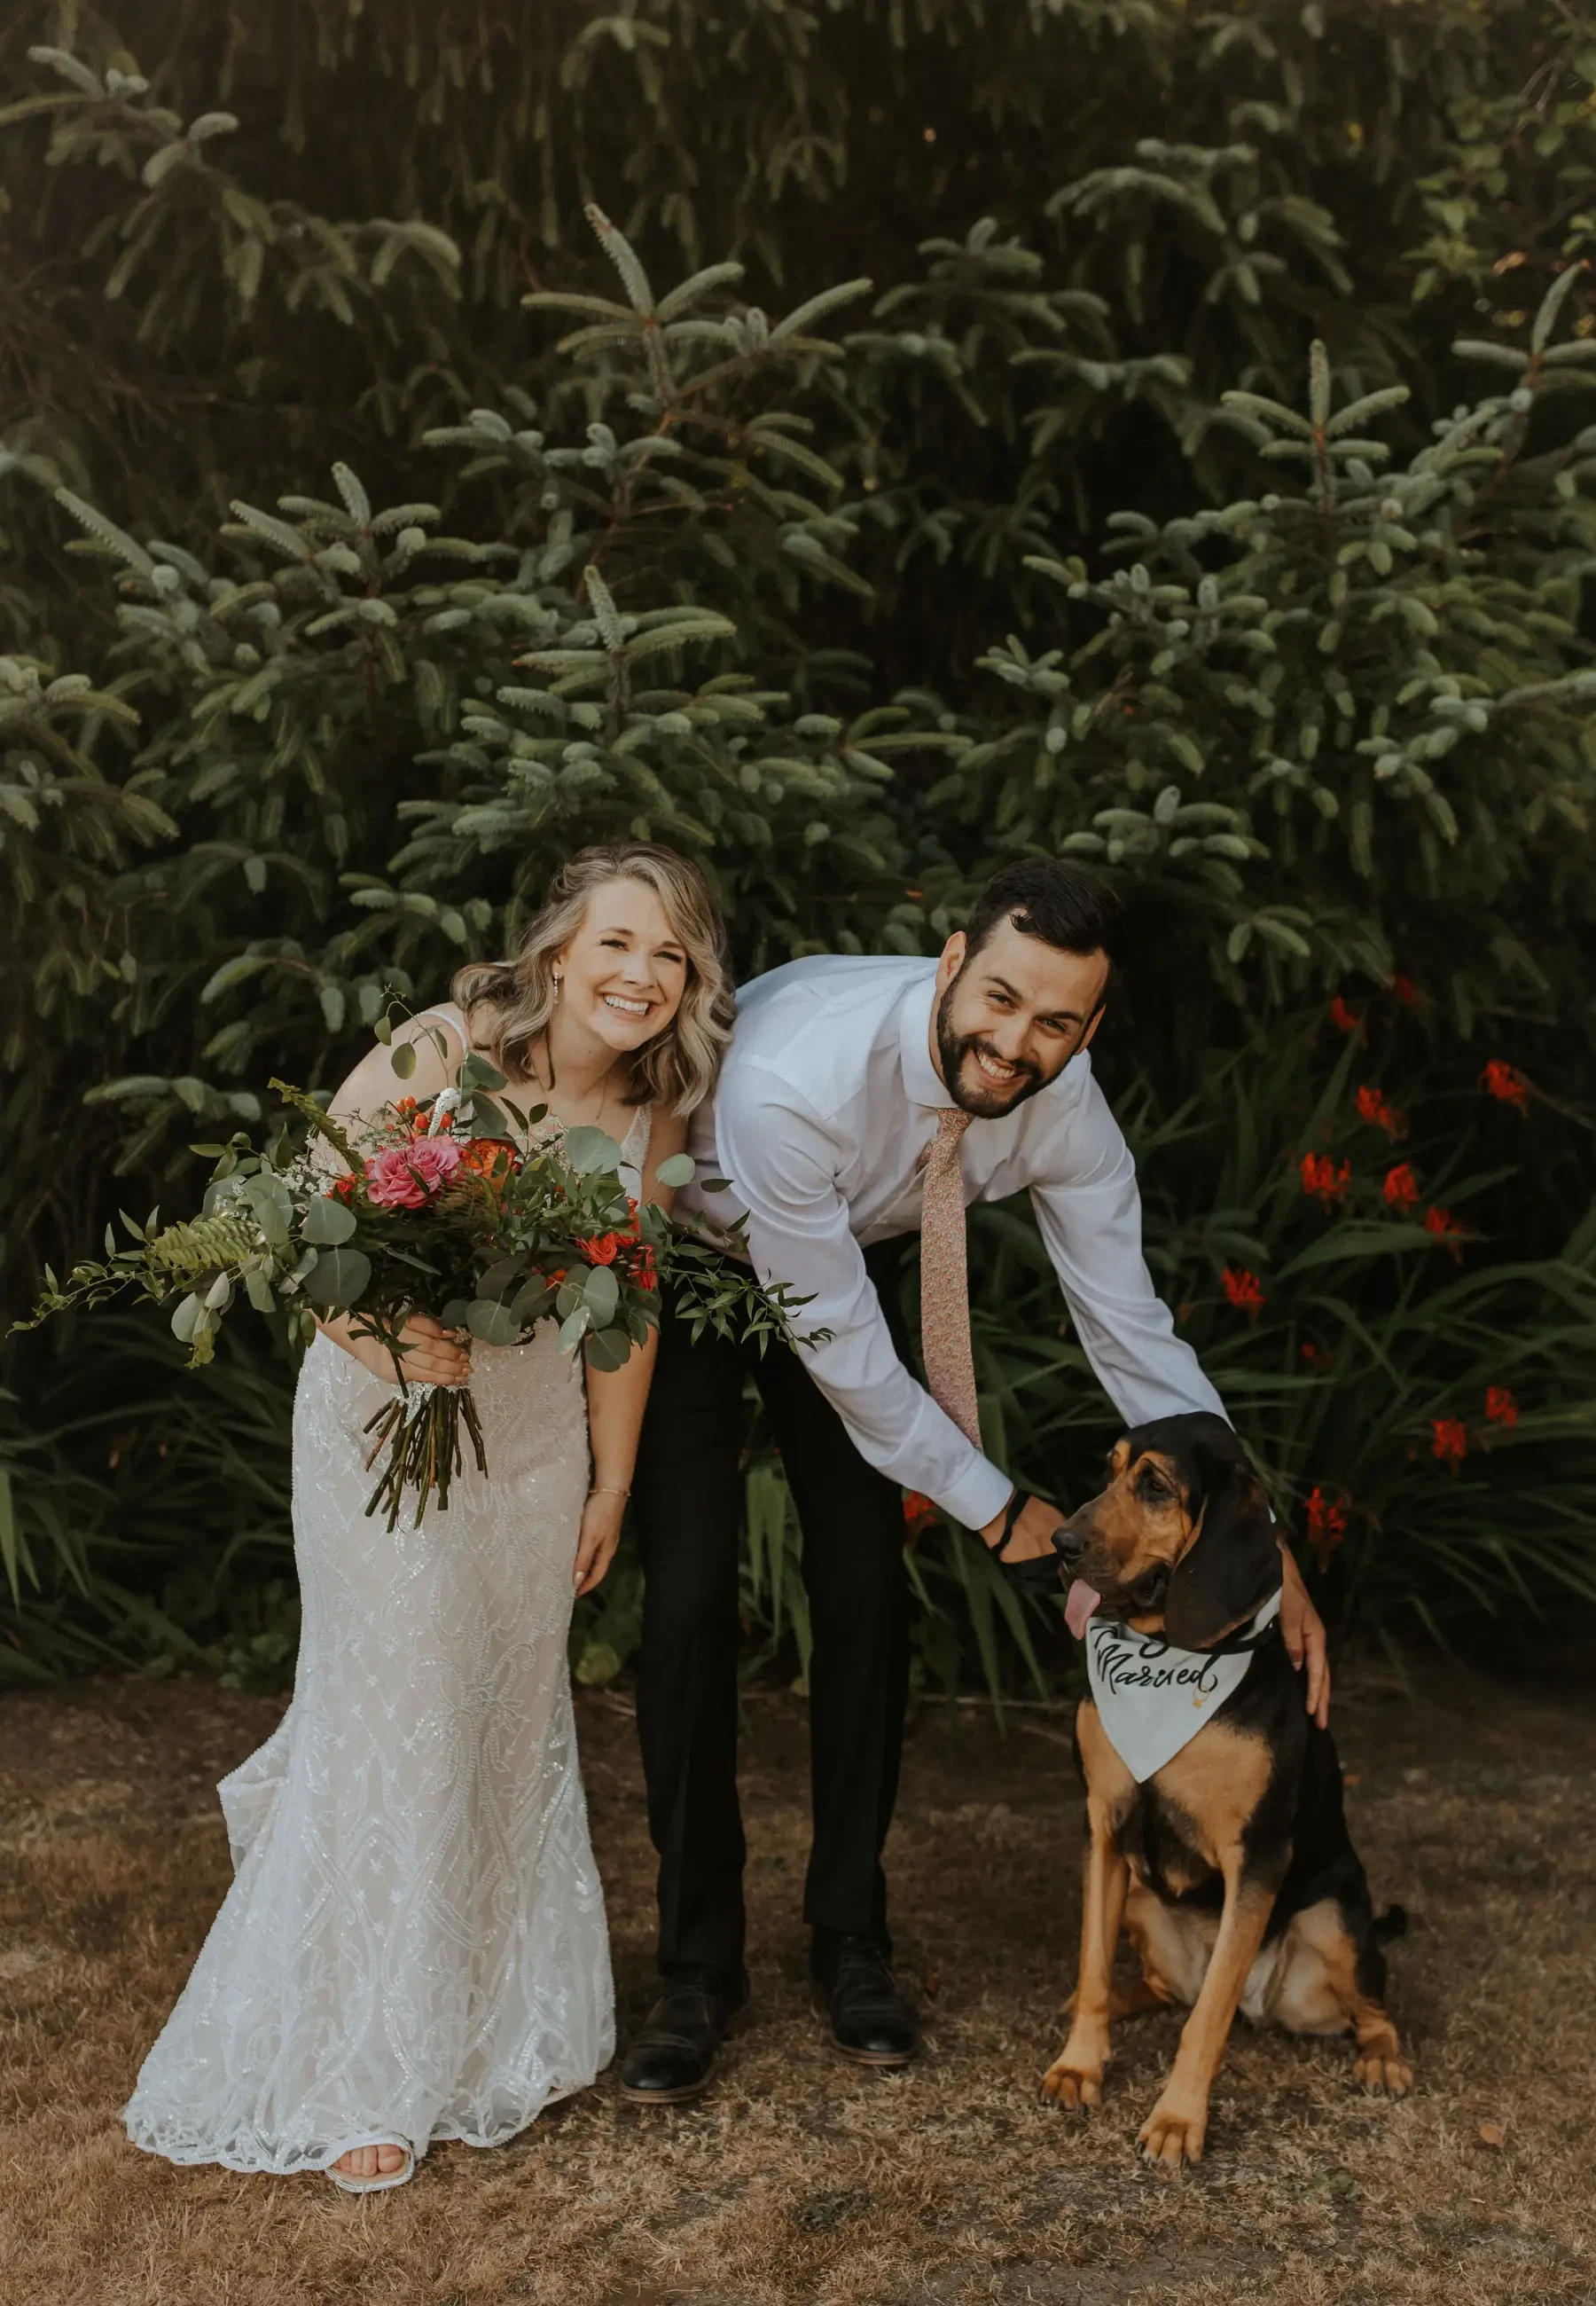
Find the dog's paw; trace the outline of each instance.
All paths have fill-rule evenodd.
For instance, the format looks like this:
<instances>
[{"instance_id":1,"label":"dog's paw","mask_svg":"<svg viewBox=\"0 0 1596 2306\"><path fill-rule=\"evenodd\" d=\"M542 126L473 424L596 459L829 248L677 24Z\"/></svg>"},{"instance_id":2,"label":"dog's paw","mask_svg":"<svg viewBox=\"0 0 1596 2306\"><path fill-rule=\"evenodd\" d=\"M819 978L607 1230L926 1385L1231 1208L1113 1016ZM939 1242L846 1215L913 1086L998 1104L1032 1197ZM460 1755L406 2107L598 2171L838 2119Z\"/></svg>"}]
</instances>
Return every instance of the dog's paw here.
<instances>
[{"instance_id":1,"label":"dog's paw","mask_svg":"<svg viewBox=\"0 0 1596 2306\"><path fill-rule=\"evenodd\" d=\"M1103 2069L1069 2059L1067 2052L1062 2054L1044 2076L1041 2087L1043 2097L1054 2103L1063 2111L1087 2111L1101 2104Z\"/></svg>"},{"instance_id":2,"label":"dog's paw","mask_svg":"<svg viewBox=\"0 0 1596 2306\"><path fill-rule=\"evenodd\" d=\"M1368 2094L1397 2099L1407 2096L1413 2086L1413 2071L1393 2046L1390 2050L1370 2051L1360 2054L1353 2065L1353 2080Z\"/></svg>"},{"instance_id":3,"label":"dog's paw","mask_svg":"<svg viewBox=\"0 0 1596 2306\"><path fill-rule=\"evenodd\" d=\"M1139 2131L1138 2142L1143 2157L1152 2167L1172 2174L1180 2170L1184 2164L1201 2161L1206 2131L1206 2109L1184 2108L1161 2099Z\"/></svg>"}]
</instances>

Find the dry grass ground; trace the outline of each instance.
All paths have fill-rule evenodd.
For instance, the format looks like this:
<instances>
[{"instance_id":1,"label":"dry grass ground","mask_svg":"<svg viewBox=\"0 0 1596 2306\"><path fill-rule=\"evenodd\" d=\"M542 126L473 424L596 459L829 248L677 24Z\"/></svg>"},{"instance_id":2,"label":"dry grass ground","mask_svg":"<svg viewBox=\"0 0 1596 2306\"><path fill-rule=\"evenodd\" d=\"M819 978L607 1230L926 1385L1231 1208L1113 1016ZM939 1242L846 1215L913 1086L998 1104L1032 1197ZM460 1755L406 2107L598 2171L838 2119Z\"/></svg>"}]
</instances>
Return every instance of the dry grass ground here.
<instances>
[{"instance_id":1,"label":"dry grass ground","mask_svg":"<svg viewBox=\"0 0 1596 2306\"><path fill-rule=\"evenodd\" d=\"M809 2010L797 1909L805 1841L804 1722L796 1699L756 1696L747 1708L756 2011L713 2095L696 2110L645 2117L620 2105L610 2076L498 2154L440 2148L406 2191L358 2202L311 2178L281 2182L167 2167L125 2145L117 2111L224 1891L227 1863L212 1783L271 1727L276 1705L199 1686L110 1682L0 1701L0 2293L7 2306L266 2306L367 2300L444 2306L653 2306L712 2300L724 2306L909 2306L910 2302L1169 2306L1258 2299L1299 2306L1526 2306L1595 2299L1596 1712L1569 1698L1437 1678L1412 1698L1347 1678L1337 1708L1355 1827L1378 1895L1408 1906L1413 1932L1393 1952L1392 2008L1415 2053L1417 2094L1399 2107L1353 2096L1345 2046L1236 2031L1200 2170L1169 2182L1139 2166L1132 2141L1174 2047L1176 2021L1163 2014L1122 2027L1106 2106L1088 2125L1044 2109L1036 2097L1074 1953L1080 1811L1062 1720L1026 1714L1003 1740L980 1709L926 1705L914 1722L892 1864L903 1973L926 1998L928 2053L906 2077L866 2077L830 2056ZM650 1994L650 1862L625 1702L595 1697L582 1704L585 1762L615 1937L623 2024Z\"/></svg>"}]
</instances>

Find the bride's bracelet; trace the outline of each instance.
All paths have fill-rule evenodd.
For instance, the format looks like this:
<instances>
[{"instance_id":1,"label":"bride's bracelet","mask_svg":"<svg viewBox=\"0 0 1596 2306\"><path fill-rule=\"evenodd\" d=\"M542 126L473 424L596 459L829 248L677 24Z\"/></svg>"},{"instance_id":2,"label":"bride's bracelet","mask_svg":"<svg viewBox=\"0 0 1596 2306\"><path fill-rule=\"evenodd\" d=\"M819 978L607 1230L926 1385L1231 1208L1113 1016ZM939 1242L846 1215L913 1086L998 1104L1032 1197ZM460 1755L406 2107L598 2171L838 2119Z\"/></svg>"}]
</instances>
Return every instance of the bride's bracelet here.
<instances>
[{"instance_id":1,"label":"bride's bracelet","mask_svg":"<svg viewBox=\"0 0 1596 2306\"><path fill-rule=\"evenodd\" d=\"M623 1488L614 1485L603 1485L596 1484L590 1488L589 1496L606 1494L617 1495L624 1499L629 1499L631 1492L629 1487Z\"/></svg>"}]
</instances>

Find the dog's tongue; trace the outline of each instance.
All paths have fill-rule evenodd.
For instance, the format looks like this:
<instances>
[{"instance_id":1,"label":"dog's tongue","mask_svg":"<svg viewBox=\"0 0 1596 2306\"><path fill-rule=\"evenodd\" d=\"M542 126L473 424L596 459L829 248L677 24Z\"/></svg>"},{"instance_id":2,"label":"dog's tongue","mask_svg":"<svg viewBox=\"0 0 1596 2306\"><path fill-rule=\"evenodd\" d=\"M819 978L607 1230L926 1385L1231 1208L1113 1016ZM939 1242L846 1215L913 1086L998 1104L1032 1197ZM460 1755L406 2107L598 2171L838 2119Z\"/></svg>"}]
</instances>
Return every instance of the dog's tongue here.
<instances>
[{"instance_id":1,"label":"dog's tongue","mask_svg":"<svg viewBox=\"0 0 1596 2306\"><path fill-rule=\"evenodd\" d=\"M1081 1579L1076 1578L1071 1584L1066 1600L1066 1622L1072 1636L1079 1640L1083 1639L1088 1621L1099 1604L1099 1593Z\"/></svg>"}]
</instances>

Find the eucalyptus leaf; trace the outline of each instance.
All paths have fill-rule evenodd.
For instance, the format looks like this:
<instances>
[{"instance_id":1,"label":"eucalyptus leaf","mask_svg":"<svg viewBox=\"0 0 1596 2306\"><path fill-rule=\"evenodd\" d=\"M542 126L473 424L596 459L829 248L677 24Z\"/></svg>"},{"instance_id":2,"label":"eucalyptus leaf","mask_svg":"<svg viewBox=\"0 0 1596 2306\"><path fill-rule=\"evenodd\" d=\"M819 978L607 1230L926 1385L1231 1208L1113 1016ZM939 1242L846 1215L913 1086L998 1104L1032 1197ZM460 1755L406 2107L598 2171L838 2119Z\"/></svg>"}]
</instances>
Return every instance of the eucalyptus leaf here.
<instances>
[{"instance_id":1,"label":"eucalyptus leaf","mask_svg":"<svg viewBox=\"0 0 1596 2306\"><path fill-rule=\"evenodd\" d=\"M301 1228L302 1239L319 1247L335 1247L349 1240L357 1228L357 1219L353 1210L341 1200L327 1196L316 1199L310 1205Z\"/></svg>"},{"instance_id":2,"label":"eucalyptus leaf","mask_svg":"<svg viewBox=\"0 0 1596 2306\"><path fill-rule=\"evenodd\" d=\"M554 1300L555 1291L545 1277L539 1275L529 1279L510 1302L509 1309L518 1324L524 1328L544 1315Z\"/></svg>"},{"instance_id":3,"label":"eucalyptus leaf","mask_svg":"<svg viewBox=\"0 0 1596 2306\"><path fill-rule=\"evenodd\" d=\"M696 1165L692 1157L684 1151L670 1157L659 1166L655 1173L659 1183L672 1190L683 1188L691 1183L696 1173Z\"/></svg>"},{"instance_id":4,"label":"eucalyptus leaf","mask_svg":"<svg viewBox=\"0 0 1596 2306\"><path fill-rule=\"evenodd\" d=\"M414 1046L407 1042L395 1045L390 1049L390 1062L393 1072L402 1080L410 1079L415 1072L417 1060Z\"/></svg>"},{"instance_id":5,"label":"eucalyptus leaf","mask_svg":"<svg viewBox=\"0 0 1596 2306\"><path fill-rule=\"evenodd\" d=\"M496 1300L502 1299L509 1289L523 1277L525 1268L524 1258L513 1257L498 1260L484 1271L477 1284L477 1294L480 1299Z\"/></svg>"},{"instance_id":6,"label":"eucalyptus leaf","mask_svg":"<svg viewBox=\"0 0 1596 2306\"><path fill-rule=\"evenodd\" d=\"M269 1246L280 1247L287 1243L294 1209L292 1195L281 1181L269 1172L260 1172L245 1182L239 1196L252 1209Z\"/></svg>"},{"instance_id":7,"label":"eucalyptus leaf","mask_svg":"<svg viewBox=\"0 0 1596 2306\"><path fill-rule=\"evenodd\" d=\"M611 1372L623 1368L631 1357L632 1342L627 1330L606 1328L596 1331L586 1338L584 1348L585 1358L589 1365L602 1372Z\"/></svg>"},{"instance_id":8,"label":"eucalyptus leaf","mask_svg":"<svg viewBox=\"0 0 1596 2306\"><path fill-rule=\"evenodd\" d=\"M619 1283L611 1267L599 1266L589 1270L584 1286L585 1299L591 1311L595 1327L602 1329L611 1321L619 1306L620 1293Z\"/></svg>"},{"instance_id":9,"label":"eucalyptus leaf","mask_svg":"<svg viewBox=\"0 0 1596 2306\"><path fill-rule=\"evenodd\" d=\"M371 1260L363 1251L346 1246L335 1246L321 1253L315 1268L304 1283L304 1295L312 1302L326 1311L342 1311L356 1302L371 1277Z\"/></svg>"},{"instance_id":10,"label":"eucalyptus leaf","mask_svg":"<svg viewBox=\"0 0 1596 2306\"><path fill-rule=\"evenodd\" d=\"M479 1135L490 1135L508 1138L510 1134L509 1125L504 1114L491 1099L480 1089L474 1093L471 1102L471 1117L474 1132Z\"/></svg>"},{"instance_id":11,"label":"eucalyptus leaf","mask_svg":"<svg viewBox=\"0 0 1596 2306\"><path fill-rule=\"evenodd\" d=\"M203 1316L203 1308L199 1294L191 1292L182 1299L172 1313L170 1323L172 1333L181 1343L191 1344Z\"/></svg>"},{"instance_id":12,"label":"eucalyptus leaf","mask_svg":"<svg viewBox=\"0 0 1596 2306\"><path fill-rule=\"evenodd\" d=\"M482 1343L494 1347L508 1347L519 1341L520 1327L508 1308L500 1302L479 1299L470 1305L466 1325L472 1336Z\"/></svg>"},{"instance_id":13,"label":"eucalyptus leaf","mask_svg":"<svg viewBox=\"0 0 1596 2306\"><path fill-rule=\"evenodd\" d=\"M264 1272L258 1266L251 1265L244 1268L243 1277L247 1296L252 1306L259 1312L269 1315L276 1310L277 1300Z\"/></svg>"},{"instance_id":14,"label":"eucalyptus leaf","mask_svg":"<svg viewBox=\"0 0 1596 2306\"><path fill-rule=\"evenodd\" d=\"M568 1354L574 1353L591 1324L591 1316L588 1307L583 1302L561 1323L558 1335L558 1343L560 1352Z\"/></svg>"},{"instance_id":15,"label":"eucalyptus leaf","mask_svg":"<svg viewBox=\"0 0 1596 2306\"><path fill-rule=\"evenodd\" d=\"M593 1175L619 1170L621 1149L615 1140L602 1130L590 1125L582 1125L567 1132L560 1141L560 1152L571 1168L580 1175Z\"/></svg>"},{"instance_id":16,"label":"eucalyptus leaf","mask_svg":"<svg viewBox=\"0 0 1596 2306\"><path fill-rule=\"evenodd\" d=\"M478 1090L499 1091L508 1087L507 1077L486 1058L474 1051L465 1057L459 1071L458 1084L463 1095Z\"/></svg>"}]
</instances>

